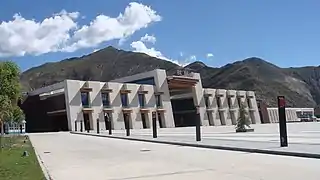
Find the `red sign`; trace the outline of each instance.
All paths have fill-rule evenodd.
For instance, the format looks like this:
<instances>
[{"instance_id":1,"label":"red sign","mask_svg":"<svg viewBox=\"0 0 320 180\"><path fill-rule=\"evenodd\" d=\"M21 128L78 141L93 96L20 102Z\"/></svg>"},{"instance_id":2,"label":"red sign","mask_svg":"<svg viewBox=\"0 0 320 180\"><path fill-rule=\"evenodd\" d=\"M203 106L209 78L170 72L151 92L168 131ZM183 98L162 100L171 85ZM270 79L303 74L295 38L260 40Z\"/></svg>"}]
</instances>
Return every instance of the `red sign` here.
<instances>
[{"instance_id":1,"label":"red sign","mask_svg":"<svg viewBox=\"0 0 320 180\"><path fill-rule=\"evenodd\" d=\"M278 97L279 107L281 108L285 107L285 101L284 97Z\"/></svg>"}]
</instances>

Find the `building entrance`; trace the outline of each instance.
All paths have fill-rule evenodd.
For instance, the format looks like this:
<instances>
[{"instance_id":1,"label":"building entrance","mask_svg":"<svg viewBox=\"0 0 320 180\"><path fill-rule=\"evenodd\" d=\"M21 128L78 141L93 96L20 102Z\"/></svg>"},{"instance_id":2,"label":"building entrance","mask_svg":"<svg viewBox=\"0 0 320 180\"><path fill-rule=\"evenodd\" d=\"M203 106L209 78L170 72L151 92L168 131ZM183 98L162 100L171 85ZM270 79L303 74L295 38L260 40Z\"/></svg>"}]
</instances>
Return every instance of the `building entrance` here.
<instances>
[{"instance_id":1,"label":"building entrance","mask_svg":"<svg viewBox=\"0 0 320 180\"><path fill-rule=\"evenodd\" d=\"M172 99L171 102L173 111L175 126L178 127L196 126L196 121L199 115L197 113L196 108L194 105L193 99L191 98L187 98L189 99Z\"/></svg>"},{"instance_id":2,"label":"building entrance","mask_svg":"<svg viewBox=\"0 0 320 180\"><path fill-rule=\"evenodd\" d=\"M69 130L68 126L68 122L66 114L58 114L60 115L55 115L49 116L50 120L52 124L52 131L56 131L54 132L61 131L67 131Z\"/></svg>"}]
</instances>

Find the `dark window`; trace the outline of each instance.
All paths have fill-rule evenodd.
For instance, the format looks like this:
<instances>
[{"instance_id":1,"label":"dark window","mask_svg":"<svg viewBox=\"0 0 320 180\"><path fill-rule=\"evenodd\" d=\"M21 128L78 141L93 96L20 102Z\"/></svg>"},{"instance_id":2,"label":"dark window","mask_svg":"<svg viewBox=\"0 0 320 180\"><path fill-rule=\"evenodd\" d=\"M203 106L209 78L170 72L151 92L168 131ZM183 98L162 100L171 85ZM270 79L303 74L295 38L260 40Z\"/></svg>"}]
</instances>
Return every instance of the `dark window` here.
<instances>
[{"instance_id":1,"label":"dark window","mask_svg":"<svg viewBox=\"0 0 320 180\"><path fill-rule=\"evenodd\" d=\"M128 98L127 94L121 94L121 98L122 106L127 107L128 105Z\"/></svg>"},{"instance_id":2,"label":"dark window","mask_svg":"<svg viewBox=\"0 0 320 180\"><path fill-rule=\"evenodd\" d=\"M250 101L249 97L248 99L247 97L247 107L251 108Z\"/></svg>"},{"instance_id":3,"label":"dark window","mask_svg":"<svg viewBox=\"0 0 320 180\"><path fill-rule=\"evenodd\" d=\"M154 78L152 77L149 78L141 79L133 81L127 82L128 83L143 84L151 85L155 85Z\"/></svg>"},{"instance_id":4,"label":"dark window","mask_svg":"<svg viewBox=\"0 0 320 180\"><path fill-rule=\"evenodd\" d=\"M233 108L231 98L228 97L228 106L229 108Z\"/></svg>"},{"instance_id":5,"label":"dark window","mask_svg":"<svg viewBox=\"0 0 320 180\"><path fill-rule=\"evenodd\" d=\"M216 98L217 104L217 105L220 109L222 107L221 102L221 98L219 97Z\"/></svg>"},{"instance_id":6,"label":"dark window","mask_svg":"<svg viewBox=\"0 0 320 180\"><path fill-rule=\"evenodd\" d=\"M241 98L237 98L237 100L239 108L241 107Z\"/></svg>"},{"instance_id":7,"label":"dark window","mask_svg":"<svg viewBox=\"0 0 320 180\"><path fill-rule=\"evenodd\" d=\"M109 95L108 93L103 93L101 94L102 98L102 102L104 107L106 107L110 106Z\"/></svg>"},{"instance_id":8,"label":"dark window","mask_svg":"<svg viewBox=\"0 0 320 180\"><path fill-rule=\"evenodd\" d=\"M209 97L205 97L205 103L206 107L209 107L210 102L209 101Z\"/></svg>"},{"instance_id":9,"label":"dark window","mask_svg":"<svg viewBox=\"0 0 320 180\"><path fill-rule=\"evenodd\" d=\"M83 107L84 106L89 106L90 105L89 102L89 96L88 92L81 92L81 98Z\"/></svg>"},{"instance_id":10,"label":"dark window","mask_svg":"<svg viewBox=\"0 0 320 180\"><path fill-rule=\"evenodd\" d=\"M161 96L159 95L155 95L156 99L156 103L157 107L161 107Z\"/></svg>"},{"instance_id":11,"label":"dark window","mask_svg":"<svg viewBox=\"0 0 320 180\"><path fill-rule=\"evenodd\" d=\"M145 95L143 94L139 94L138 97L139 97L139 101L140 107L144 107L145 105Z\"/></svg>"}]
</instances>

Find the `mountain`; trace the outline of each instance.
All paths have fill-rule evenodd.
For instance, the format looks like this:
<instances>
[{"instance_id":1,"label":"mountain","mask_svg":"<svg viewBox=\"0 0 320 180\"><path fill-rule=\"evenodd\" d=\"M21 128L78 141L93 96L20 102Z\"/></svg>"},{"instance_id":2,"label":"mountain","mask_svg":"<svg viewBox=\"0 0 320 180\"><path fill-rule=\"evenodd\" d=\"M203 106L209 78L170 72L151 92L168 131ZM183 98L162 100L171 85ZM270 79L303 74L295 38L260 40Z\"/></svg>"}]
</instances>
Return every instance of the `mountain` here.
<instances>
[{"instance_id":1,"label":"mountain","mask_svg":"<svg viewBox=\"0 0 320 180\"><path fill-rule=\"evenodd\" d=\"M293 107L314 107L316 104L316 94L310 91L310 86L302 77L294 76L287 69L283 69L263 60L259 58L254 57L230 64L228 64L218 69L216 68L204 67L201 69L193 64L188 65L188 68L192 69L196 67L195 71L206 74L202 80L202 82L204 87L209 87L231 89L236 89L251 90L256 91L257 99L265 101L270 106L277 106L277 95L283 95L286 97L287 105ZM296 71L301 72L297 67Z\"/></svg>"},{"instance_id":2,"label":"mountain","mask_svg":"<svg viewBox=\"0 0 320 180\"><path fill-rule=\"evenodd\" d=\"M131 75L159 68L167 70L169 73L180 67L173 63L155 58L142 53L136 53L119 50L110 46L106 48L95 52L94 53L77 58L72 58L53 63L47 63L40 66L29 69L21 74L21 82L25 90L34 89L52 84L66 79L85 80L90 80L107 81L125 76Z\"/></svg>"},{"instance_id":3,"label":"mountain","mask_svg":"<svg viewBox=\"0 0 320 180\"><path fill-rule=\"evenodd\" d=\"M191 63L184 68L201 74L203 86L209 88L217 88L230 89L251 90L256 91L257 99L265 101L270 106L276 106L276 97L283 94L286 98L288 106L297 107L313 107L320 104L320 67L282 68L276 66L259 58L254 57L226 65L220 68L210 67L199 61ZM34 89L48 85L67 79L107 81L121 77L152 70L158 68L165 69L169 75L182 67L168 61L158 59L145 54L119 50L110 46L93 53L77 58L72 58L53 63L47 63L40 66L29 69L21 74L21 82L25 90Z\"/></svg>"}]
</instances>

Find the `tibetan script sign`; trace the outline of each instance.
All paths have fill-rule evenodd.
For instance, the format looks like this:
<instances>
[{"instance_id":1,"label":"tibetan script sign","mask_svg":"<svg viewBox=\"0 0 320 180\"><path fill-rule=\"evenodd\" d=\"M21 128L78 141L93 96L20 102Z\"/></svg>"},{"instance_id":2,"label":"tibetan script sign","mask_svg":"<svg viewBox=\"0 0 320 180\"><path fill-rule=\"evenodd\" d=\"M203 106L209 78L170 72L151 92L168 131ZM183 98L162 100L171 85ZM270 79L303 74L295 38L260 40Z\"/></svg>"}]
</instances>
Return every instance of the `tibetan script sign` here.
<instances>
[{"instance_id":1,"label":"tibetan script sign","mask_svg":"<svg viewBox=\"0 0 320 180\"><path fill-rule=\"evenodd\" d=\"M193 77L193 72L191 72L185 69L180 69L176 71L175 75L180 76Z\"/></svg>"}]
</instances>

